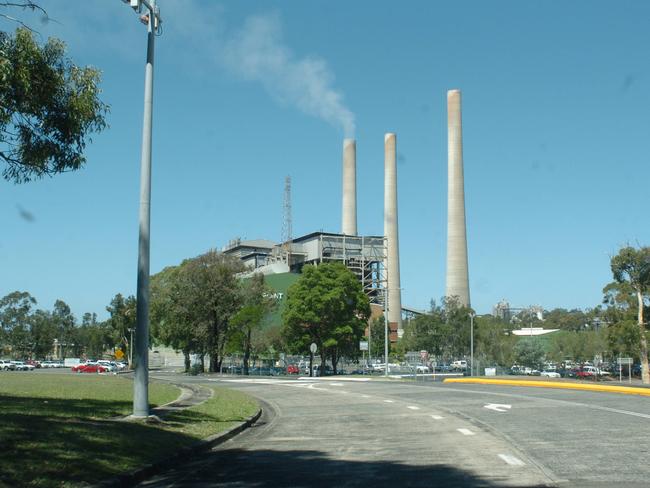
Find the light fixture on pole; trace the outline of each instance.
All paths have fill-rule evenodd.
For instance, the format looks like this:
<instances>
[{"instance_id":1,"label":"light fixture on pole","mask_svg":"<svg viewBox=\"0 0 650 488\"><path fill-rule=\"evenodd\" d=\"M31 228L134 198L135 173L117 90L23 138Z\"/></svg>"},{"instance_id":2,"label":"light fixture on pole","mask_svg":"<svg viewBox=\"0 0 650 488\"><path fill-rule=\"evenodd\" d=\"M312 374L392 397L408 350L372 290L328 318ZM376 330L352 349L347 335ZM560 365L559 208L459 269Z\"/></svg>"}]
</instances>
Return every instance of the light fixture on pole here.
<instances>
[{"instance_id":1,"label":"light fixture on pole","mask_svg":"<svg viewBox=\"0 0 650 488\"><path fill-rule=\"evenodd\" d=\"M384 376L387 377L388 375L388 314L388 288L384 288L384 316L385 336L384 341L385 363L385 368Z\"/></svg>"},{"instance_id":2,"label":"light fixture on pole","mask_svg":"<svg viewBox=\"0 0 650 488\"><path fill-rule=\"evenodd\" d=\"M145 70L144 103L144 110L142 140L139 222L139 236L135 345L135 369L134 382L133 417L149 417L148 386L149 293L150 247L150 212L152 133L153 84L154 46L155 35L161 34L161 22L160 11L156 4L156 0L125 0L139 15L145 7L149 13L139 17L141 21L146 17L147 31L147 50Z\"/></svg>"},{"instance_id":3,"label":"light fixture on pole","mask_svg":"<svg viewBox=\"0 0 650 488\"><path fill-rule=\"evenodd\" d=\"M476 315L473 311L469 313L471 328L471 334L470 359L470 376L474 376L474 319Z\"/></svg>"}]
</instances>

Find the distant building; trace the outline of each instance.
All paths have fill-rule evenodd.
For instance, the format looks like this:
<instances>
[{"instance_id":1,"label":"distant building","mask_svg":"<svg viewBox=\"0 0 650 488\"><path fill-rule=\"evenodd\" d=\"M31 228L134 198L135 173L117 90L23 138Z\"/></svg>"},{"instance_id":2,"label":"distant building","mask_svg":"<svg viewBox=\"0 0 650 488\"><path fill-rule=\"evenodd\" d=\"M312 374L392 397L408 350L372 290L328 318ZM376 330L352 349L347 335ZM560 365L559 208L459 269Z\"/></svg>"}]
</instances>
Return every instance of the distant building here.
<instances>
[{"instance_id":1,"label":"distant building","mask_svg":"<svg viewBox=\"0 0 650 488\"><path fill-rule=\"evenodd\" d=\"M512 315L510 309L510 305L505 299L501 299L503 300L499 302L493 307L492 315L495 317L505 321L510 322Z\"/></svg>"}]
</instances>

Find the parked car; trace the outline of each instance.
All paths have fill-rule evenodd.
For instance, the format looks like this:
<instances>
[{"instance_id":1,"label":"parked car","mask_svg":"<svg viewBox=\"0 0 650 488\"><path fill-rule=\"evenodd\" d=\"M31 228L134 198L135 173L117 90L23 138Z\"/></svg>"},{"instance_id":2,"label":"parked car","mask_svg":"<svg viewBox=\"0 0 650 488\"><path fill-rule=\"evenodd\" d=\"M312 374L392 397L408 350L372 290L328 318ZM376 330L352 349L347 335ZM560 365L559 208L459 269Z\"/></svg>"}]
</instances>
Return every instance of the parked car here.
<instances>
[{"instance_id":1,"label":"parked car","mask_svg":"<svg viewBox=\"0 0 650 488\"><path fill-rule=\"evenodd\" d=\"M465 360L456 360L452 362L451 367L454 370L465 370L468 368L467 361Z\"/></svg>"},{"instance_id":2,"label":"parked car","mask_svg":"<svg viewBox=\"0 0 650 488\"><path fill-rule=\"evenodd\" d=\"M108 368L100 364L96 363L84 363L86 364L81 364L74 367L72 369L73 372L82 373L104 373L108 372Z\"/></svg>"},{"instance_id":3,"label":"parked car","mask_svg":"<svg viewBox=\"0 0 650 488\"><path fill-rule=\"evenodd\" d=\"M105 367L108 371L109 372L114 372L118 370L116 363L106 360L98 360L97 363Z\"/></svg>"},{"instance_id":4,"label":"parked car","mask_svg":"<svg viewBox=\"0 0 650 488\"><path fill-rule=\"evenodd\" d=\"M286 371L287 374L299 374L300 372L300 370L298 366L294 364L291 364L287 366Z\"/></svg>"},{"instance_id":5,"label":"parked car","mask_svg":"<svg viewBox=\"0 0 650 488\"><path fill-rule=\"evenodd\" d=\"M20 361L12 361L15 367L14 369L17 371L32 371L36 368L33 365L25 363L26 362Z\"/></svg>"},{"instance_id":6,"label":"parked car","mask_svg":"<svg viewBox=\"0 0 650 488\"><path fill-rule=\"evenodd\" d=\"M416 367L416 373L429 373L430 371L430 369L425 365L419 365L417 366Z\"/></svg>"},{"instance_id":7,"label":"parked car","mask_svg":"<svg viewBox=\"0 0 650 488\"><path fill-rule=\"evenodd\" d=\"M41 362L36 360L33 360L29 359L31 360L26 360L25 363L33 366L36 368L41 368Z\"/></svg>"},{"instance_id":8,"label":"parked car","mask_svg":"<svg viewBox=\"0 0 650 488\"><path fill-rule=\"evenodd\" d=\"M555 378L560 378L561 376L559 372L549 370L545 370L540 373L540 376L544 377Z\"/></svg>"},{"instance_id":9,"label":"parked car","mask_svg":"<svg viewBox=\"0 0 650 488\"><path fill-rule=\"evenodd\" d=\"M12 361L6 360L0 360L0 370L8 371L9 370L16 370L15 365Z\"/></svg>"}]
</instances>

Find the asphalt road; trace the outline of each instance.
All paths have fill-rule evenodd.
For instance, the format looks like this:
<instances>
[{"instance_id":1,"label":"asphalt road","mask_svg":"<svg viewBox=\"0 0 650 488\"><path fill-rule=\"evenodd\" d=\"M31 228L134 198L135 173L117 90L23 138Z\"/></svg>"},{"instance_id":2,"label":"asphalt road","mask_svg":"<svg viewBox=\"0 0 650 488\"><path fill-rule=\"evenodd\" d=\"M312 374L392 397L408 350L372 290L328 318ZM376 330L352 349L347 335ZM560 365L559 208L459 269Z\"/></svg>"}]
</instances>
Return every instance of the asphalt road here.
<instances>
[{"instance_id":1,"label":"asphalt road","mask_svg":"<svg viewBox=\"0 0 650 488\"><path fill-rule=\"evenodd\" d=\"M649 486L650 465L647 461L650 447L650 399L646 397L578 391L480 385L419 384L385 381L346 381L338 378L317 380L202 378L190 381L207 382L244 391L262 400L265 414L256 426L179 469L168 472L142 484L147 487L193 486L264 487L364 486L373 488L387 486L457 486L461 487L540 486L580 487Z\"/></svg>"}]
</instances>

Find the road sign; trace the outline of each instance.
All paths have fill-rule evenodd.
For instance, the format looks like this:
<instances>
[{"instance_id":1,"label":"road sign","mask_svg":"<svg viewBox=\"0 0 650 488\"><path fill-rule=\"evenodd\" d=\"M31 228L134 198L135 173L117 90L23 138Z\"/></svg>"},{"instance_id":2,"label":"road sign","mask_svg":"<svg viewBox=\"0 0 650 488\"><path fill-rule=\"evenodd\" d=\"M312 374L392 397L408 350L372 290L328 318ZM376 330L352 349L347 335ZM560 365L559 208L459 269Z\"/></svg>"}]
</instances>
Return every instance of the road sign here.
<instances>
[{"instance_id":1,"label":"road sign","mask_svg":"<svg viewBox=\"0 0 650 488\"><path fill-rule=\"evenodd\" d=\"M115 352L115 355L116 359L120 360L124 357L124 353L121 349L117 349Z\"/></svg>"},{"instance_id":2,"label":"road sign","mask_svg":"<svg viewBox=\"0 0 650 488\"><path fill-rule=\"evenodd\" d=\"M359 347L361 351L368 351L369 344L368 341L360 341L359 343Z\"/></svg>"},{"instance_id":3,"label":"road sign","mask_svg":"<svg viewBox=\"0 0 650 488\"><path fill-rule=\"evenodd\" d=\"M420 363L421 359L420 352L416 351L408 351L406 354L406 359L407 363L411 364Z\"/></svg>"},{"instance_id":4,"label":"road sign","mask_svg":"<svg viewBox=\"0 0 650 488\"><path fill-rule=\"evenodd\" d=\"M316 353L318 348L317 347L316 343L312 343L310 346L310 350L312 354L314 354Z\"/></svg>"},{"instance_id":5,"label":"road sign","mask_svg":"<svg viewBox=\"0 0 650 488\"><path fill-rule=\"evenodd\" d=\"M617 361L619 365L632 365L633 363L633 358L618 358Z\"/></svg>"}]
</instances>

